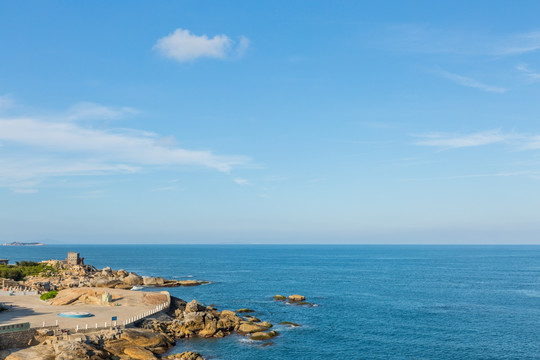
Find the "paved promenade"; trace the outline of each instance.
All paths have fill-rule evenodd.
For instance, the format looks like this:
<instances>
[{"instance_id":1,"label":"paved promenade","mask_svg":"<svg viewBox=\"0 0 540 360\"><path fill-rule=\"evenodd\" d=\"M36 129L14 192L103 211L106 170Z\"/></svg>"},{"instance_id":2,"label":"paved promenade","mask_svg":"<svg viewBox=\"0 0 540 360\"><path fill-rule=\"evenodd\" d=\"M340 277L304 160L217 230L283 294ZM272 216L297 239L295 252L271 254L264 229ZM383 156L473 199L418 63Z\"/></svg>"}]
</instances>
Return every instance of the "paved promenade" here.
<instances>
[{"instance_id":1,"label":"paved promenade","mask_svg":"<svg viewBox=\"0 0 540 360\"><path fill-rule=\"evenodd\" d=\"M113 297L113 303L118 305L103 305L81 304L54 306L40 300L38 295L0 295L0 302L8 307L12 306L12 310L0 312L0 325L25 322L30 322L31 327L42 327L44 322L46 326L53 326L57 324L60 328L73 329L79 325L79 329L89 328L99 327L110 326L112 317L117 316L117 325L122 325L124 321L137 317L144 317L147 313L155 311L157 307L168 301L169 297L165 296L160 297L161 301L156 303L156 293L115 289L98 289L102 291L108 291ZM67 318L59 317L58 313L71 311L88 312L95 316L84 318ZM151 294L152 299L144 294Z\"/></svg>"}]
</instances>

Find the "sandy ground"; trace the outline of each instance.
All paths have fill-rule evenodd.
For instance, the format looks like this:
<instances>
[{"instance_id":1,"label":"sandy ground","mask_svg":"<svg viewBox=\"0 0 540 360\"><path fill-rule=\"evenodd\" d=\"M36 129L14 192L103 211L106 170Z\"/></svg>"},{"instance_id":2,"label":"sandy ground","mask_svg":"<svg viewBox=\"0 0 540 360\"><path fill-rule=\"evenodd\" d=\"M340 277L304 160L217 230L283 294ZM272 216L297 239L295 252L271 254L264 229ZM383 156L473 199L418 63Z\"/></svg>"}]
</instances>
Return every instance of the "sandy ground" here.
<instances>
[{"instance_id":1,"label":"sandy ground","mask_svg":"<svg viewBox=\"0 0 540 360\"><path fill-rule=\"evenodd\" d=\"M32 327L41 327L45 321L45 326L51 326L56 325L56 320L61 328L76 328L77 324L82 329L86 328L87 324L89 328L95 327L97 322L99 327L103 327L106 321L110 327L112 317L117 316L119 326L125 320L156 308L156 304L149 304L145 303L144 296L145 292L115 289L106 289L113 297L114 303L120 306L102 305L79 304L59 306L54 306L40 300L38 295L18 295L12 296L0 295L0 302L8 306L12 305L12 310L0 312L0 325L4 325L25 322L30 322ZM70 311L89 312L95 316L84 318L69 318L59 317L58 313Z\"/></svg>"}]
</instances>

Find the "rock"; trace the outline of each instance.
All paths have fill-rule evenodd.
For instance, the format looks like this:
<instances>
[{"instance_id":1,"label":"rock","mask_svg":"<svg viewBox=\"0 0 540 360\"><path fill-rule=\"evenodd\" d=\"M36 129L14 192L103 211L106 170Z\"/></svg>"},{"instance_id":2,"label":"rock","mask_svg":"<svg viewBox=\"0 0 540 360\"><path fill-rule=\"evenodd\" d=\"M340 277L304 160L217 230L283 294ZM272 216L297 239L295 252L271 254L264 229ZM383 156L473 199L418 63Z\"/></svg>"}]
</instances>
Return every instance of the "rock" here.
<instances>
[{"instance_id":1,"label":"rock","mask_svg":"<svg viewBox=\"0 0 540 360\"><path fill-rule=\"evenodd\" d=\"M122 283L121 281L113 279L111 280L112 279L100 278L102 279L97 279L93 284L94 287L113 288Z\"/></svg>"},{"instance_id":2,"label":"rock","mask_svg":"<svg viewBox=\"0 0 540 360\"><path fill-rule=\"evenodd\" d=\"M286 299L286 297L282 295L277 295L273 296L274 300L279 301L285 301Z\"/></svg>"},{"instance_id":3,"label":"rock","mask_svg":"<svg viewBox=\"0 0 540 360\"><path fill-rule=\"evenodd\" d=\"M231 317L235 317L237 316L235 312L228 310L223 310L220 315L220 316Z\"/></svg>"},{"instance_id":4,"label":"rock","mask_svg":"<svg viewBox=\"0 0 540 360\"><path fill-rule=\"evenodd\" d=\"M267 321L263 321L265 322L261 322L256 325L258 325L266 328L270 328L274 326L273 325Z\"/></svg>"},{"instance_id":5,"label":"rock","mask_svg":"<svg viewBox=\"0 0 540 360\"><path fill-rule=\"evenodd\" d=\"M217 319L211 314L206 314L204 321L204 329L198 333L199 336L204 337L211 337L218 331L217 326Z\"/></svg>"},{"instance_id":6,"label":"rock","mask_svg":"<svg viewBox=\"0 0 540 360\"><path fill-rule=\"evenodd\" d=\"M204 282L195 280L180 280L182 281L177 281L177 285L175 286L197 286L208 282Z\"/></svg>"},{"instance_id":7,"label":"rock","mask_svg":"<svg viewBox=\"0 0 540 360\"><path fill-rule=\"evenodd\" d=\"M104 267L106 268L102 269L101 274L104 276L108 276L112 274L112 271L110 267Z\"/></svg>"},{"instance_id":8,"label":"rock","mask_svg":"<svg viewBox=\"0 0 540 360\"><path fill-rule=\"evenodd\" d=\"M197 312L203 311L205 308L198 303L194 298L193 300L186 304L184 312L186 313Z\"/></svg>"},{"instance_id":9,"label":"rock","mask_svg":"<svg viewBox=\"0 0 540 360\"><path fill-rule=\"evenodd\" d=\"M252 322L257 323L261 322L261 320L255 317L251 316L248 315L247 317L248 321Z\"/></svg>"},{"instance_id":10,"label":"rock","mask_svg":"<svg viewBox=\"0 0 540 360\"><path fill-rule=\"evenodd\" d=\"M203 330L205 326L204 318L205 314L204 312L191 312L185 314L183 323L187 330L192 331L190 332L195 332Z\"/></svg>"},{"instance_id":11,"label":"rock","mask_svg":"<svg viewBox=\"0 0 540 360\"><path fill-rule=\"evenodd\" d=\"M251 334L250 337L251 340L268 340L278 335L279 335L279 333L275 331L271 331L267 332L256 332Z\"/></svg>"},{"instance_id":12,"label":"rock","mask_svg":"<svg viewBox=\"0 0 540 360\"><path fill-rule=\"evenodd\" d=\"M143 285L144 281L142 277L134 273L131 273L123 279L124 284L136 286L134 285Z\"/></svg>"},{"instance_id":13,"label":"rock","mask_svg":"<svg viewBox=\"0 0 540 360\"><path fill-rule=\"evenodd\" d=\"M182 353L169 355L163 358L163 359L174 360L205 360L202 356L201 354L195 352L187 351Z\"/></svg>"},{"instance_id":14,"label":"rock","mask_svg":"<svg viewBox=\"0 0 540 360\"><path fill-rule=\"evenodd\" d=\"M143 280L144 285L151 286L160 286L164 284L164 279L161 277L144 277Z\"/></svg>"},{"instance_id":15,"label":"rock","mask_svg":"<svg viewBox=\"0 0 540 360\"><path fill-rule=\"evenodd\" d=\"M75 341L72 339L69 341L61 341L54 344L55 358L57 360L75 360L84 359L101 360L110 359L111 354L106 351L99 349L97 345L90 344L80 341Z\"/></svg>"},{"instance_id":16,"label":"rock","mask_svg":"<svg viewBox=\"0 0 540 360\"><path fill-rule=\"evenodd\" d=\"M290 302L300 302L305 300L305 296L296 294L294 295L290 295L288 298Z\"/></svg>"},{"instance_id":17,"label":"rock","mask_svg":"<svg viewBox=\"0 0 540 360\"><path fill-rule=\"evenodd\" d=\"M141 347L137 346L129 346L124 349L124 353L130 357L130 358L140 360L152 360L157 359L152 352Z\"/></svg>"},{"instance_id":18,"label":"rock","mask_svg":"<svg viewBox=\"0 0 540 360\"><path fill-rule=\"evenodd\" d=\"M228 331L232 331L235 327L239 325L241 320L234 312L227 310L225 310L220 313L218 322L217 323L217 329L219 330Z\"/></svg>"},{"instance_id":19,"label":"rock","mask_svg":"<svg viewBox=\"0 0 540 360\"><path fill-rule=\"evenodd\" d=\"M176 310L180 310L182 312L184 311L187 303L183 300L173 296L171 296L170 300L170 304L169 311L174 314Z\"/></svg>"},{"instance_id":20,"label":"rock","mask_svg":"<svg viewBox=\"0 0 540 360\"><path fill-rule=\"evenodd\" d=\"M164 352L175 343L171 339L164 335L159 333L154 333L146 330L136 329L126 329L119 338L119 339L128 341L132 344L141 347L160 353Z\"/></svg>"},{"instance_id":21,"label":"rock","mask_svg":"<svg viewBox=\"0 0 540 360\"><path fill-rule=\"evenodd\" d=\"M238 313L251 313L255 312L254 310L246 308L243 308L236 311Z\"/></svg>"},{"instance_id":22,"label":"rock","mask_svg":"<svg viewBox=\"0 0 540 360\"><path fill-rule=\"evenodd\" d=\"M117 271L117 276L121 277L125 277L129 275L127 271L123 269L121 269Z\"/></svg>"},{"instance_id":23,"label":"rock","mask_svg":"<svg viewBox=\"0 0 540 360\"><path fill-rule=\"evenodd\" d=\"M239 333L246 334L258 332L261 332L267 330L267 328L259 325L257 324L243 323L239 326L238 331Z\"/></svg>"},{"instance_id":24,"label":"rock","mask_svg":"<svg viewBox=\"0 0 540 360\"><path fill-rule=\"evenodd\" d=\"M285 321L284 322L280 322L281 325L288 325L292 327L298 327L302 326L296 323Z\"/></svg>"},{"instance_id":25,"label":"rock","mask_svg":"<svg viewBox=\"0 0 540 360\"><path fill-rule=\"evenodd\" d=\"M52 346L41 345L36 346L20 350L13 352L4 359L6 360L55 360L55 354L54 350Z\"/></svg>"}]
</instances>

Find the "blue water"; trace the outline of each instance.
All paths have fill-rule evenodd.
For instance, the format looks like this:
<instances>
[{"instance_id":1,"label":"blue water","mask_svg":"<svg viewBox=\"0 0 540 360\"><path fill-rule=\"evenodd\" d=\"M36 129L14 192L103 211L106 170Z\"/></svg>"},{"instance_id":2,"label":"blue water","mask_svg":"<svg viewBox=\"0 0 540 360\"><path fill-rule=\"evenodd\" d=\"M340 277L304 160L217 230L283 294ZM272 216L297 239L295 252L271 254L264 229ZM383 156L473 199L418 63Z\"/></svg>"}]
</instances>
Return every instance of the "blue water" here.
<instances>
[{"instance_id":1,"label":"blue water","mask_svg":"<svg viewBox=\"0 0 540 360\"><path fill-rule=\"evenodd\" d=\"M231 336L226 338L179 341L175 351L196 350L210 359L432 359L540 359L540 246L184 246L150 245L102 246L75 245L35 247L0 247L0 258L8 257L12 260L40 260L52 258L65 258L67 251L80 251L86 262L99 268L110 266L114 269L122 268L144 275L183 279L189 278L211 280L213 284L196 287L168 289L173 295L189 301L194 298L205 304L215 304L221 309L251 308L257 310L256 316L276 324L284 320L303 324L298 328L275 327L282 334L274 340L274 346L263 347L240 336ZM272 301L273 294L302 294L319 307L300 307Z\"/></svg>"}]
</instances>

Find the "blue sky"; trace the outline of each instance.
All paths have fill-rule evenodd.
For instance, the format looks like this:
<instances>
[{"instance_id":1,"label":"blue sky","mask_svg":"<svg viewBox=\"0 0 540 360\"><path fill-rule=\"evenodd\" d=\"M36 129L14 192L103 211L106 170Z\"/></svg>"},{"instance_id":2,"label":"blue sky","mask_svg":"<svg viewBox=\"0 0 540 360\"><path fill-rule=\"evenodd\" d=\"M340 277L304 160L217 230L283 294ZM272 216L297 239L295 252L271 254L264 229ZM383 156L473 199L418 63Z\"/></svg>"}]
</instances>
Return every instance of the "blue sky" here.
<instances>
[{"instance_id":1,"label":"blue sky","mask_svg":"<svg viewBox=\"0 0 540 360\"><path fill-rule=\"evenodd\" d=\"M540 172L540 3L534 1L374 2L344 1L244 1L20 2L0 1L0 241L29 241L102 243L540 243L540 223L538 216Z\"/></svg>"}]
</instances>

